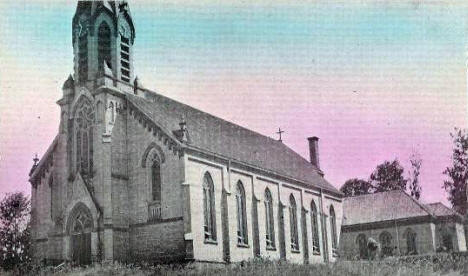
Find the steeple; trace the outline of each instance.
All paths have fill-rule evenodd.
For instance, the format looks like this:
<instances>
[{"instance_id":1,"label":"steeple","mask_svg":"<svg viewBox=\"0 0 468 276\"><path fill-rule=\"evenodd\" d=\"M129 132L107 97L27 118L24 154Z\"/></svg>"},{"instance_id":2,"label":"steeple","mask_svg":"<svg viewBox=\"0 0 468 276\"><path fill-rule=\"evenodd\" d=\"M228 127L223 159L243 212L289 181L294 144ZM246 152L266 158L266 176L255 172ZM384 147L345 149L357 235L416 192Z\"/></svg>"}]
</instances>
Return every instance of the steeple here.
<instances>
[{"instance_id":1,"label":"steeple","mask_svg":"<svg viewBox=\"0 0 468 276\"><path fill-rule=\"evenodd\" d=\"M134 77L133 66L133 45L135 37L135 30L127 1L78 1L77 8L73 20L72 27L73 31L72 36L74 55L74 78L78 83L85 84L93 81L103 75L106 65L111 71L114 79L128 83L132 83Z\"/></svg>"}]
</instances>

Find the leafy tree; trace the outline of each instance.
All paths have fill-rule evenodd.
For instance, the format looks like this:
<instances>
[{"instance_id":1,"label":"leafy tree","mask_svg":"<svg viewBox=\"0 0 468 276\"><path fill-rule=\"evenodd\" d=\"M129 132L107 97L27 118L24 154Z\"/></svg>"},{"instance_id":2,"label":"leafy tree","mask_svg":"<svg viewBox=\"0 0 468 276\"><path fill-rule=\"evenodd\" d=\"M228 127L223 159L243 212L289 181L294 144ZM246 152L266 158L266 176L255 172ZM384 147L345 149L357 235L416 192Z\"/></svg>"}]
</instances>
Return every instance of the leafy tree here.
<instances>
[{"instance_id":1,"label":"leafy tree","mask_svg":"<svg viewBox=\"0 0 468 276\"><path fill-rule=\"evenodd\" d=\"M370 182L367 181L362 179L353 178L346 181L340 189L340 190L346 197L360 195L373 193L373 188Z\"/></svg>"},{"instance_id":2,"label":"leafy tree","mask_svg":"<svg viewBox=\"0 0 468 276\"><path fill-rule=\"evenodd\" d=\"M397 159L390 161L386 161L382 164L378 165L370 177L370 181L374 188L375 192L379 192L395 190L406 190L407 180L403 177L404 172L404 168L402 167Z\"/></svg>"},{"instance_id":3,"label":"leafy tree","mask_svg":"<svg viewBox=\"0 0 468 276\"><path fill-rule=\"evenodd\" d=\"M449 194L449 200L456 211L462 214L466 214L467 204L467 193L466 195L468 176L468 133L466 129L464 130L456 128L454 132L450 134L453 140L454 145L452 155L452 163L451 167L447 167L443 173L449 178L444 182L443 187Z\"/></svg>"},{"instance_id":4,"label":"leafy tree","mask_svg":"<svg viewBox=\"0 0 468 276\"><path fill-rule=\"evenodd\" d=\"M409 189L411 196L415 198L417 201L420 198L422 189L420 184L419 181L420 170L422 165L422 160L419 154L415 153L413 153L410 158L411 167Z\"/></svg>"},{"instance_id":5,"label":"leafy tree","mask_svg":"<svg viewBox=\"0 0 468 276\"><path fill-rule=\"evenodd\" d=\"M30 262L30 230L29 226L30 208L30 200L21 192L11 194L7 194L5 198L0 203L0 267L7 270L14 269L20 269Z\"/></svg>"}]
</instances>

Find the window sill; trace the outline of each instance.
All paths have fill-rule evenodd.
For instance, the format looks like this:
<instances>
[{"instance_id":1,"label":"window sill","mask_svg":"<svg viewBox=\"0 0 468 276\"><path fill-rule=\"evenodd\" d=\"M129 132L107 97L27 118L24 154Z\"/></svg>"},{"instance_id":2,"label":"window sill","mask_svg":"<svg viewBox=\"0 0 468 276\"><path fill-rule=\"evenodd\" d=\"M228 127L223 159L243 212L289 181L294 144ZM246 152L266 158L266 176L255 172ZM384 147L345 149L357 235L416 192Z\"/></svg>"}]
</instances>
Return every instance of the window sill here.
<instances>
[{"instance_id":1,"label":"window sill","mask_svg":"<svg viewBox=\"0 0 468 276\"><path fill-rule=\"evenodd\" d=\"M215 240L205 239L204 242L206 244L218 245L218 242Z\"/></svg>"},{"instance_id":2,"label":"window sill","mask_svg":"<svg viewBox=\"0 0 468 276\"><path fill-rule=\"evenodd\" d=\"M269 251L276 251L276 247L266 247L266 250Z\"/></svg>"},{"instance_id":3,"label":"window sill","mask_svg":"<svg viewBox=\"0 0 468 276\"><path fill-rule=\"evenodd\" d=\"M239 244L238 242L237 247L244 248L249 248L251 247L247 244Z\"/></svg>"},{"instance_id":4,"label":"window sill","mask_svg":"<svg viewBox=\"0 0 468 276\"><path fill-rule=\"evenodd\" d=\"M313 252L313 255L318 256L322 255L321 254L320 252Z\"/></svg>"},{"instance_id":5,"label":"window sill","mask_svg":"<svg viewBox=\"0 0 468 276\"><path fill-rule=\"evenodd\" d=\"M300 250L292 249L291 248L291 253L296 254L300 254Z\"/></svg>"}]
</instances>

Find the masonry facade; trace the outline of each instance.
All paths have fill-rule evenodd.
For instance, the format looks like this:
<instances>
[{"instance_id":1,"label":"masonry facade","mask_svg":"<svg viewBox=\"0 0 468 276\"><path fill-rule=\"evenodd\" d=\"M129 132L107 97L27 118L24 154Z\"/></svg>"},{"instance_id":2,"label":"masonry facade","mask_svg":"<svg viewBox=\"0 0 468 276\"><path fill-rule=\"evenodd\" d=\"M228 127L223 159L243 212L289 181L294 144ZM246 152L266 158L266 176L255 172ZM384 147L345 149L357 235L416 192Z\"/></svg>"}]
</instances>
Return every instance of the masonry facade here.
<instances>
[{"instance_id":1,"label":"masonry facade","mask_svg":"<svg viewBox=\"0 0 468 276\"><path fill-rule=\"evenodd\" d=\"M74 73L63 84L63 97L57 102L62 110L58 134L39 162L34 164L30 174L32 189L32 232L36 259L54 262L68 260L84 264L97 260L117 260L122 261L145 260L159 262L181 261L236 262L259 256L301 263L333 261L337 256L342 214L342 194L324 179L318 163L318 138L309 138L311 157L309 162L282 143L185 105L141 87L134 74L133 61L133 46L136 30L126 1L79 1L73 20Z\"/></svg>"},{"instance_id":2,"label":"masonry facade","mask_svg":"<svg viewBox=\"0 0 468 276\"><path fill-rule=\"evenodd\" d=\"M370 257L367 244L370 238L380 244L380 257L429 254L439 252L466 251L466 245L464 229L464 218L453 210L440 203L423 204L415 200L403 191L390 191L379 193L349 197L344 200L344 215L340 245L340 249L344 258L351 259L366 259Z\"/></svg>"}]
</instances>

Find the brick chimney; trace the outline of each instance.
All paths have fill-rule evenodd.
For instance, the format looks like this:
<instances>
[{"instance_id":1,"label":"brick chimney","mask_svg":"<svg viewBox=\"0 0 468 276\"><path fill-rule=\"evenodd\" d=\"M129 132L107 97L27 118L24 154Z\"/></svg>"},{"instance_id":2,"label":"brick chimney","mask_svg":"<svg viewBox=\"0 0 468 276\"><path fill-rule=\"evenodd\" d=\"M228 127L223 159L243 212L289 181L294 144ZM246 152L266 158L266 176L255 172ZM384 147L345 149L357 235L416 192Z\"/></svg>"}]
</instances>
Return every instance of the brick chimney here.
<instances>
[{"instance_id":1,"label":"brick chimney","mask_svg":"<svg viewBox=\"0 0 468 276\"><path fill-rule=\"evenodd\" d=\"M320 170L319 156L319 152L318 143L319 138L315 136L307 138L309 144L310 162L314 165Z\"/></svg>"}]
</instances>

